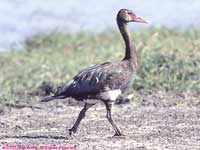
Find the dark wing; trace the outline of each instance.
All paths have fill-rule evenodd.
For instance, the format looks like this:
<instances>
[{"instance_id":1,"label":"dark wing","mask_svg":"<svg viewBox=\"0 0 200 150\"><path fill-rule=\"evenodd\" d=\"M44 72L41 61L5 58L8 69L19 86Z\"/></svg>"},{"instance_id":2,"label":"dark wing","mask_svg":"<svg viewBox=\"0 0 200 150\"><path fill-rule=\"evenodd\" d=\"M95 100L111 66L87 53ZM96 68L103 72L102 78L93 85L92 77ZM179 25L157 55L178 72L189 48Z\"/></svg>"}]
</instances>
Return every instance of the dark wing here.
<instances>
[{"instance_id":1,"label":"dark wing","mask_svg":"<svg viewBox=\"0 0 200 150\"><path fill-rule=\"evenodd\" d=\"M120 77L120 75L118 74L122 73L122 72L116 64L110 63L103 63L105 64L97 65L93 66L82 71L73 78L70 82L59 89L58 90L55 95L75 96L87 95L92 94L96 94L100 92L101 91L105 91L115 87L112 86L122 83L116 83L112 85L111 79L112 81L113 77Z\"/></svg>"}]
</instances>

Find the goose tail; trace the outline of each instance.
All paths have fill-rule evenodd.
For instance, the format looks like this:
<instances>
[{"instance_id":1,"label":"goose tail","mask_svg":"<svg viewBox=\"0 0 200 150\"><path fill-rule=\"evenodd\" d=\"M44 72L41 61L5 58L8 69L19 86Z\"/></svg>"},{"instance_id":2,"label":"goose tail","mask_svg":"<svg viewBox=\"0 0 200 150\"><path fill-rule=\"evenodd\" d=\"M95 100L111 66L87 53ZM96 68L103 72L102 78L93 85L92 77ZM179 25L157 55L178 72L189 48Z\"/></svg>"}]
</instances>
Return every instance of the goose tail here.
<instances>
[{"instance_id":1,"label":"goose tail","mask_svg":"<svg viewBox=\"0 0 200 150\"><path fill-rule=\"evenodd\" d=\"M54 96L49 96L51 97L46 97L42 99L41 98L41 102L48 102L53 100L56 99Z\"/></svg>"}]
</instances>

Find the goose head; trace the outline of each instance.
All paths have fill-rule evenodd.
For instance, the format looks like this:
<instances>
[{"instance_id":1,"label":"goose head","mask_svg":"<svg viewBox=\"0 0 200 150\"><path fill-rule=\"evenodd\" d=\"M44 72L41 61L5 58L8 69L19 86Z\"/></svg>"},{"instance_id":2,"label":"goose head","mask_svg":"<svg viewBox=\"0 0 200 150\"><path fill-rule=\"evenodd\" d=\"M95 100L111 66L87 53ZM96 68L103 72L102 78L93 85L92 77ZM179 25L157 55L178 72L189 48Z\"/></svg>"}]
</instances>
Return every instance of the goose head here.
<instances>
[{"instance_id":1,"label":"goose head","mask_svg":"<svg viewBox=\"0 0 200 150\"><path fill-rule=\"evenodd\" d=\"M145 23L149 23L149 21L141 17L136 15L132 10L125 9L121 9L118 13L117 15L117 19L118 21L126 23L131 22Z\"/></svg>"}]
</instances>

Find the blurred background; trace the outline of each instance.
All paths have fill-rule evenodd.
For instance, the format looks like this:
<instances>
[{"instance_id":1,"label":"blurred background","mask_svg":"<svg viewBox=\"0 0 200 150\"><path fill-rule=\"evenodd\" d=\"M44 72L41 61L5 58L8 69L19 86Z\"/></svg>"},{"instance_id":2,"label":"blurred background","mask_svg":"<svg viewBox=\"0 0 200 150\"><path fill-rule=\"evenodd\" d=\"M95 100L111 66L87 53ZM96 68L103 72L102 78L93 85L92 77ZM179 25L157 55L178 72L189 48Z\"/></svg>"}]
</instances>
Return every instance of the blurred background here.
<instances>
[{"instance_id":1,"label":"blurred background","mask_svg":"<svg viewBox=\"0 0 200 150\"><path fill-rule=\"evenodd\" d=\"M88 31L97 32L109 29L115 30L117 29L115 19L117 11L122 8L128 8L134 10L137 14L145 17L149 19L152 23L147 27L157 27L164 26L172 28L187 28L199 25L200 23L200 10L199 8L200 4L200 0L180 0L176 1L172 0L163 1L157 0L125 0L121 1L111 0L107 1L107 0L100 1L88 0L85 1L79 0L19 0L0 0L0 51L4 51L10 48L19 48L23 45L19 44L28 37L39 34L54 31L63 31L67 32ZM134 28L143 27L147 26L135 25Z\"/></svg>"}]
</instances>

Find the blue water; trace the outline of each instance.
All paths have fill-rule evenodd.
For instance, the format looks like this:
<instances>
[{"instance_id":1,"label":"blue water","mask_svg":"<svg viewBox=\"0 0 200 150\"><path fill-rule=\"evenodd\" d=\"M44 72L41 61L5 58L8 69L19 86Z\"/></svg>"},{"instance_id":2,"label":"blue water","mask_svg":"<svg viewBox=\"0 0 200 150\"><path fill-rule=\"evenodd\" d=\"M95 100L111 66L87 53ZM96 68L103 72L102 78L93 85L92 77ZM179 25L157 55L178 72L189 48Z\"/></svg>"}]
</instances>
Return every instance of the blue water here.
<instances>
[{"instance_id":1,"label":"blue water","mask_svg":"<svg viewBox=\"0 0 200 150\"><path fill-rule=\"evenodd\" d=\"M74 32L78 31L87 30L96 32L101 31L105 29L117 29L115 19L117 11L121 8L128 8L134 10L138 15L143 16L151 21L151 24L147 26L141 25L131 25L132 28L156 26L163 26L181 28L188 28L194 26L199 26L200 22L200 0L169 0L165 1L157 0L119 0L121 1L113 0L103 0L99 1L91 0L0 0L0 51L9 49L10 48L20 48L20 43L26 39L26 38L34 35L52 31L59 31Z\"/></svg>"}]
</instances>

